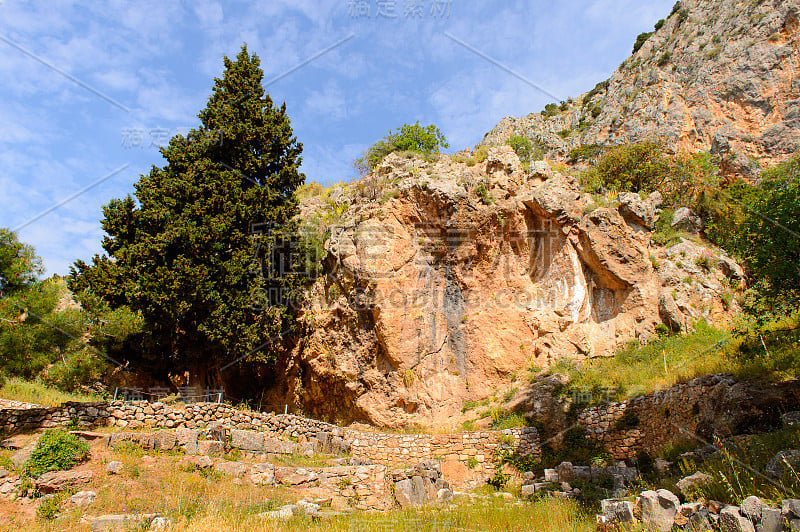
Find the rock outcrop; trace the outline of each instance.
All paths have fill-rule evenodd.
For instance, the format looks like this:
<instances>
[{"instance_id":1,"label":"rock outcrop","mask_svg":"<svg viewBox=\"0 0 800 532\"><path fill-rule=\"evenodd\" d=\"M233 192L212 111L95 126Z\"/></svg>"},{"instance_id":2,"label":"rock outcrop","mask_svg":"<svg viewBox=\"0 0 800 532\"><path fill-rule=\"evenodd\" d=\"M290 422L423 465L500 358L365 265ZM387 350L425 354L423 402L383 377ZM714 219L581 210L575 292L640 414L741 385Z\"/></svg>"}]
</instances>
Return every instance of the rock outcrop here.
<instances>
[{"instance_id":1,"label":"rock outcrop","mask_svg":"<svg viewBox=\"0 0 800 532\"><path fill-rule=\"evenodd\" d=\"M694 319L723 320L734 307L730 277L742 271L727 255L698 239L686 239L667 249L650 242L659 199L625 196L604 206L580 190L577 182L540 162L527 172L509 147L491 147L484 162L458 155L433 162L390 155L376 168L374 182L361 182L338 191L336 204L347 207L341 223L330 228L324 276L312 287L304 316L308 331L288 360L283 360L281 384L264 393L270 403L293 403L312 416L339 422L365 421L380 426L400 425L412 420L441 423L461 410L463 400L482 398L505 386L528 367L547 367L557 361L609 355L630 340L651 338L663 320L674 330L690 328ZM667 321L659 306L669 309Z\"/></svg>"},{"instance_id":2,"label":"rock outcrop","mask_svg":"<svg viewBox=\"0 0 800 532\"><path fill-rule=\"evenodd\" d=\"M797 0L772 0L755 2L683 0L682 4L612 76L583 98L570 101L565 110L549 117L536 113L520 118L506 117L485 136L483 144L503 144L511 134L522 135L535 141L554 158L565 157L572 149L582 145L609 145L653 139L663 141L670 150L679 153L711 152L722 157L722 174L752 177L764 166L774 165L797 152L800 147L800 85L796 73L800 65L800 43L798 39L800 4Z\"/></svg>"}]
</instances>

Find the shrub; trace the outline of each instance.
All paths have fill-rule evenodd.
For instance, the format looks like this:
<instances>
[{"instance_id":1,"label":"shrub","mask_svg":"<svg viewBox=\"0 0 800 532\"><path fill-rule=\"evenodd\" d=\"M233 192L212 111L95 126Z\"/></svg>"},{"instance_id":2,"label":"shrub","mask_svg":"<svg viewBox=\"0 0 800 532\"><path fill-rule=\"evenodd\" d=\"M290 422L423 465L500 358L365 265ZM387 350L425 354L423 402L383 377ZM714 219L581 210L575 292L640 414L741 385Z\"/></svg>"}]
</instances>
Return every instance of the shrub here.
<instances>
[{"instance_id":1,"label":"shrub","mask_svg":"<svg viewBox=\"0 0 800 532\"><path fill-rule=\"evenodd\" d=\"M495 472L494 476L490 478L487 482L487 484L493 487L497 490L499 490L506 486L510 479L510 475L502 473L499 467Z\"/></svg>"},{"instance_id":2,"label":"shrub","mask_svg":"<svg viewBox=\"0 0 800 532\"><path fill-rule=\"evenodd\" d=\"M680 236L677 230L672 227L672 223L674 215L674 209L664 209L656 223L655 231L651 237L652 242L661 246L668 247L679 242L680 242ZM676 266L679 268L683 267L679 260Z\"/></svg>"},{"instance_id":3,"label":"shrub","mask_svg":"<svg viewBox=\"0 0 800 532\"><path fill-rule=\"evenodd\" d=\"M665 23L665 21L664 19L659 19L661 20L657 21L653 28L657 31L661 29Z\"/></svg>"},{"instance_id":4,"label":"shrub","mask_svg":"<svg viewBox=\"0 0 800 532\"><path fill-rule=\"evenodd\" d=\"M665 52L659 59L657 63L658 67L662 67L666 65L670 62L672 55L670 52Z\"/></svg>"},{"instance_id":5,"label":"shrub","mask_svg":"<svg viewBox=\"0 0 800 532\"><path fill-rule=\"evenodd\" d=\"M491 203L491 199L488 194L488 189L485 182L481 182L475 189L476 194L481 200L484 205L488 205Z\"/></svg>"},{"instance_id":6,"label":"shrub","mask_svg":"<svg viewBox=\"0 0 800 532\"><path fill-rule=\"evenodd\" d=\"M49 429L42 435L25 466L25 473L32 477L37 477L48 471L61 471L68 470L89 456L89 449L88 444L76 436L59 429Z\"/></svg>"},{"instance_id":7,"label":"shrub","mask_svg":"<svg viewBox=\"0 0 800 532\"><path fill-rule=\"evenodd\" d=\"M394 133L390 132L382 139L371 146L362 157L356 160L354 164L358 170L364 173L368 173L388 155L394 152L407 152L427 155L438 153L440 148L445 148L449 147L445 137L439 128L432 124L427 126L420 126L418 120L414 125L405 124L397 129Z\"/></svg>"},{"instance_id":8,"label":"shrub","mask_svg":"<svg viewBox=\"0 0 800 532\"><path fill-rule=\"evenodd\" d=\"M519 135L512 135L505 143L512 148L520 159L522 161L529 161L532 153L533 147L531 141L524 137Z\"/></svg>"},{"instance_id":9,"label":"shrub","mask_svg":"<svg viewBox=\"0 0 800 532\"><path fill-rule=\"evenodd\" d=\"M469 457L467 460L466 464L469 469L474 469L477 465L478 463L475 457Z\"/></svg>"},{"instance_id":10,"label":"shrub","mask_svg":"<svg viewBox=\"0 0 800 532\"><path fill-rule=\"evenodd\" d=\"M633 55L640 49L653 33L654 32L645 32L638 35L634 44L633 49Z\"/></svg>"},{"instance_id":11,"label":"shrub","mask_svg":"<svg viewBox=\"0 0 800 532\"><path fill-rule=\"evenodd\" d=\"M60 493L44 500L40 503L36 511L37 517L48 521L52 521L57 517L65 498L66 494L64 493Z\"/></svg>"},{"instance_id":12,"label":"shrub","mask_svg":"<svg viewBox=\"0 0 800 532\"><path fill-rule=\"evenodd\" d=\"M573 163L581 160L592 161L602 153L603 147L598 144L588 144L577 147L571 150L568 155L569 160Z\"/></svg>"},{"instance_id":13,"label":"shrub","mask_svg":"<svg viewBox=\"0 0 800 532\"><path fill-rule=\"evenodd\" d=\"M609 85L609 80L604 81L600 82L591 90L585 95L582 101L582 105L585 106L599 93L607 90Z\"/></svg>"},{"instance_id":14,"label":"shrub","mask_svg":"<svg viewBox=\"0 0 800 532\"><path fill-rule=\"evenodd\" d=\"M557 115L560 111L559 106L553 103L550 103L545 106L544 110L541 111L541 115L547 118Z\"/></svg>"},{"instance_id":15,"label":"shrub","mask_svg":"<svg viewBox=\"0 0 800 532\"><path fill-rule=\"evenodd\" d=\"M600 179L606 186L613 185L620 191L645 192L662 189L670 180L673 170L669 160L663 154L661 146L655 142L647 141L616 147L604 153L597 163L595 169Z\"/></svg>"},{"instance_id":16,"label":"shrub","mask_svg":"<svg viewBox=\"0 0 800 532\"><path fill-rule=\"evenodd\" d=\"M602 108L599 106L595 105L591 110L591 114L592 118L597 118L602 112Z\"/></svg>"}]
</instances>

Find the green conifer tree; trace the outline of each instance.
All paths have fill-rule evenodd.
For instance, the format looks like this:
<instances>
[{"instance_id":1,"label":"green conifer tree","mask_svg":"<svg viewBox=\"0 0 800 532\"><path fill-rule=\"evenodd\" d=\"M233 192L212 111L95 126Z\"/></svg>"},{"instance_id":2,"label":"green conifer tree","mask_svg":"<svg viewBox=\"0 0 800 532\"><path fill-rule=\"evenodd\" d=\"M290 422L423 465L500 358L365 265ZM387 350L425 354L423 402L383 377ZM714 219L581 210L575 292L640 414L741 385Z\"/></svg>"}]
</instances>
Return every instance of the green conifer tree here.
<instances>
[{"instance_id":1,"label":"green conifer tree","mask_svg":"<svg viewBox=\"0 0 800 532\"><path fill-rule=\"evenodd\" d=\"M79 260L71 270L70 289L84 295L84 302L99 297L112 307L125 305L143 314L144 326L139 363L148 363L155 373L190 371L195 384L213 386L221 383L220 370L236 361L270 363L280 351L282 334L292 327L292 304L301 292L305 276L297 269L298 253L286 253L294 243L292 218L298 212L294 191L306 178L298 170L302 146L293 135L285 104L277 108L263 89L260 60L244 46L234 60L224 57L225 72L215 83L207 105L198 115L202 124L184 137L174 136L160 154L167 160L164 167L154 167L135 184L135 197L113 200L104 207L102 225L107 234L102 244L107 256L95 256L90 266Z\"/></svg>"}]
</instances>

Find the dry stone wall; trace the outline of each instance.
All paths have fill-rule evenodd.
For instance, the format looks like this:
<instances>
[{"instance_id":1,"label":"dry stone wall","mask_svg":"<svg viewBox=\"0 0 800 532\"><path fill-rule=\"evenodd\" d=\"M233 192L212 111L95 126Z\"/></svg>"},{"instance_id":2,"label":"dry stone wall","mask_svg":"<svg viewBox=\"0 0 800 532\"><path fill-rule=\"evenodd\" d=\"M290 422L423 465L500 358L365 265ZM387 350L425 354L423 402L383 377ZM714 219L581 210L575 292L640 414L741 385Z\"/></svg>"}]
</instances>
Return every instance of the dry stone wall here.
<instances>
[{"instance_id":1,"label":"dry stone wall","mask_svg":"<svg viewBox=\"0 0 800 532\"><path fill-rule=\"evenodd\" d=\"M286 443L268 435L294 439L302 443L311 441L342 442L339 447L348 446L352 456L375 463L391 466L411 465L426 460L457 462L475 472L487 471L494 468L493 451L502 445L525 454L539 454L539 437L535 428L523 428L442 435L415 434L407 435L365 432L346 429L330 424L289 414L276 414L241 411L223 404L209 403L196 403L180 408L158 403L113 401L92 403L66 403L58 407L0 410L0 433L6 434L71 424L84 428L108 425L126 429L179 429L180 434L189 431L194 434L213 423L220 424L230 431L232 445L249 451L266 452L281 452Z\"/></svg>"},{"instance_id":2,"label":"dry stone wall","mask_svg":"<svg viewBox=\"0 0 800 532\"><path fill-rule=\"evenodd\" d=\"M324 422L288 414L261 413L237 410L225 404L205 403L171 406L160 403L111 401L91 403L68 403L55 407L0 409L0 433L4 435L43 428L76 424L81 428L109 425L127 429L203 429L214 423L224 426L232 435L246 443L237 446L253 451L280 452L281 441L293 440L303 443L317 441L337 450L349 450L353 457L392 467L410 465L426 460L439 460L447 474L464 477L476 472L480 477L494 468L493 452L501 446L523 454L539 455L540 435L535 428L522 428L434 435L426 434L396 434L351 430ZM655 452L671 443L697 437L710 441L716 436L722 437L780 426L780 414L800 409L800 380L771 383L739 382L729 373L703 376L664 390L625 401L593 406L578 411L574 422L586 428L588 436L600 442L618 460L630 459L640 450Z\"/></svg>"},{"instance_id":3,"label":"dry stone wall","mask_svg":"<svg viewBox=\"0 0 800 532\"><path fill-rule=\"evenodd\" d=\"M699 445L704 441L712 441L714 437L723 437L780 427L782 413L795 410L800 406L800 383L797 379L778 383L766 383L737 381L731 374L712 374L675 385L667 389L621 402L616 402L585 408L577 413L577 424L586 428L588 436L598 441L618 460L631 459L640 449L654 453L673 443L690 439Z\"/></svg>"}]
</instances>

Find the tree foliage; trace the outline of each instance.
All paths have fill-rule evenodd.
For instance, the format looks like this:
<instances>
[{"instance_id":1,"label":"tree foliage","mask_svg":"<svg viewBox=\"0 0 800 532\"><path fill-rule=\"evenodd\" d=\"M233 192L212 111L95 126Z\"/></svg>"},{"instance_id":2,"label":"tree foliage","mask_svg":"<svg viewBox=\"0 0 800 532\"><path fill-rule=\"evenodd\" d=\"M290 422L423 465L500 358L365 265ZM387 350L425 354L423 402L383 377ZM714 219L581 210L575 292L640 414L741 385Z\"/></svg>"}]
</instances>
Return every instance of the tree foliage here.
<instances>
[{"instance_id":1,"label":"tree foliage","mask_svg":"<svg viewBox=\"0 0 800 532\"><path fill-rule=\"evenodd\" d=\"M418 121L414 125L405 124L397 129L394 133L390 132L380 140L368 148L362 157L355 161L356 168L363 173L368 173L391 153L401 151L411 151L423 154L429 154L438 153L440 149L450 147L445 137L439 128L434 125L421 126Z\"/></svg>"},{"instance_id":2,"label":"tree foliage","mask_svg":"<svg viewBox=\"0 0 800 532\"><path fill-rule=\"evenodd\" d=\"M707 221L707 234L714 242L745 261L755 278L761 281L759 287L765 296L786 300L800 295L800 154L764 173L757 187L739 180L723 190L707 192L701 199L700 205L702 214Z\"/></svg>"},{"instance_id":3,"label":"tree foliage","mask_svg":"<svg viewBox=\"0 0 800 532\"><path fill-rule=\"evenodd\" d=\"M78 261L71 271L70 286L86 302L108 306L112 310L126 305L143 316L142 361L159 374L190 369L201 384L218 384L220 367L238 360L272 362L281 349L281 334L292 326L292 305L301 295L306 278L296 265L305 259L292 247L296 232L292 220L298 210L294 192L305 180L299 170L302 146L293 135L285 104L276 107L263 88L260 60L244 46L234 60L224 57L225 72L216 80L206 106L199 114L201 125L184 136L175 136L161 152L167 163L140 177L133 196L112 200L103 208L104 256L95 256L91 265Z\"/></svg>"},{"instance_id":4,"label":"tree foliage","mask_svg":"<svg viewBox=\"0 0 800 532\"><path fill-rule=\"evenodd\" d=\"M8 294L32 284L43 271L41 260L36 254L32 246L20 242L16 234L8 229L0 228L0 294Z\"/></svg>"}]
</instances>

